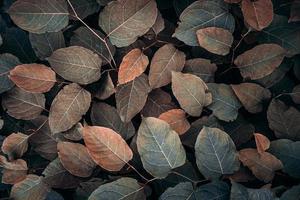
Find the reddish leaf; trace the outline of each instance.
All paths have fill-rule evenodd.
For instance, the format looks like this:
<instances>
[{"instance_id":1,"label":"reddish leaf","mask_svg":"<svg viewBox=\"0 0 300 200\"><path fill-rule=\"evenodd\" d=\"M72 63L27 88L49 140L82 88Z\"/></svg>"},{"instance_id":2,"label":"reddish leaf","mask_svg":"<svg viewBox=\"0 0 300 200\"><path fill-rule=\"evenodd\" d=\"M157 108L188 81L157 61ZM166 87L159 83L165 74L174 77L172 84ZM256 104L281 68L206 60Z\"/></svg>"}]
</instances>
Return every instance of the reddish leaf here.
<instances>
[{"instance_id":1,"label":"reddish leaf","mask_svg":"<svg viewBox=\"0 0 300 200\"><path fill-rule=\"evenodd\" d=\"M265 136L259 133L255 133L254 135L257 149L258 153L263 154L270 146L270 140Z\"/></svg>"},{"instance_id":2,"label":"reddish leaf","mask_svg":"<svg viewBox=\"0 0 300 200\"><path fill-rule=\"evenodd\" d=\"M1 147L2 152L6 154L9 158L10 160L14 160L15 158L19 158L27 151L28 145L28 140L29 136L22 133L13 133L6 137L2 144L2 149Z\"/></svg>"},{"instance_id":3,"label":"reddish leaf","mask_svg":"<svg viewBox=\"0 0 300 200\"><path fill-rule=\"evenodd\" d=\"M14 160L10 162L3 156L0 155L0 167L3 167L2 174L2 183L9 184L14 184L21 181L26 178L27 172L28 169L27 164L24 160L20 159Z\"/></svg>"}]
</instances>

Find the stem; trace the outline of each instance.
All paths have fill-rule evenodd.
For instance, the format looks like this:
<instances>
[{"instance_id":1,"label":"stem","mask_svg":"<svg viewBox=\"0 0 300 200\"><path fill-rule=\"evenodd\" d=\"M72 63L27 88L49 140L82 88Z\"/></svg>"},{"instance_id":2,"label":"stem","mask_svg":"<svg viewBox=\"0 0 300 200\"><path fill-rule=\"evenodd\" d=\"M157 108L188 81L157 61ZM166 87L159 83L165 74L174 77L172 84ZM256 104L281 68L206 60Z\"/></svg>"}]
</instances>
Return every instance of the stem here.
<instances>
[{"instance_id":1,"label":"stem","mask_svg":"<svg viewBox=\"0 0 300 200\"><path fill-rule=\"evenodd\" d=\"M131 165L132 164L127 163L127 165L131 168L143 179L148 183L149 181L149 179L145 178L136 168Z\"/></svg>"},{"instance_id":2,"label":"stem","mask_svg":"<svg viewBox=\"0 0 300 200\"><path fill-rule=\"evenodd\" d=\"M275 99L285 95L289 95L300 94L300 92L293 92L289 93L282 93L274 97Z\"/></svg>"},{"instance_id":3,"label":"stem","mask_svg":"<svg viewBox=\"0 0 300 200\"><path fill-rule=\"evenodd\" d=\"M239 41L237 45L234 47L232 55L231 64L233 64L234 60L235 52L238 47L239 47L241 43L244 39L252 30L250 27L247 32L243 35L242 36L242 37Z\"/></svg>"}]
</instances>

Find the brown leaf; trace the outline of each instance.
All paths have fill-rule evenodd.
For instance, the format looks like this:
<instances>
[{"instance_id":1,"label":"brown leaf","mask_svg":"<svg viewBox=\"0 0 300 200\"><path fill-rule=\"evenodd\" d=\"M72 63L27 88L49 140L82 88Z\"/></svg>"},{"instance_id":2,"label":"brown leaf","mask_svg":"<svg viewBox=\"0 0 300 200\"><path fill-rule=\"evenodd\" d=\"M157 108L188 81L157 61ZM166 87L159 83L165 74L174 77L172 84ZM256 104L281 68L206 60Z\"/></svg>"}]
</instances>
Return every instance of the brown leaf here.
<instances>
[{"instance_id":1,"label":"brown leaf","mask_svg":"<svg viewBox=\"0 0 300 200\"><path fill-rule=\"evenodd\" d=\"M171 71L182 71L185 61L185 54L182 52L178 50L171 44L167 44L157 50L153 57L151 61L149 76L149 83L151 88L158 88L166 85L170 83L171 81L172 76L171 75Z\"/></svg>"},{"instance_id":2,"label":"brown leaf","mask_svg":"<svg viewBox=\"0 0 300 200\"><path fill-rule=\"evenodd\" d=\"M235 59L234 64L240 69L241 75L245 78L255 79L259 79L264 77L272 73L281 63L287 51L280 46L276 44L261 44L247 51L240 55Z\"/></svg>"},{"instance_id":3,"label":"brown leaf","mask_svg":"<svg viewBox=\"0 0 300 200\"><path fill-rule=\"evenodd\" d=\"M26 161L25 161L21 159L14 160L10 162L3 156L0 155L0 167L2 167L3 168L2 173L2 183L7 184L14 184L21 181L26 178L28 168L27 165Z\"/></svg>"},{"instance_id":4,"label":"brown leaf","mask_svg":"<svg viewBox=\"0 0 300 200\"><path fill-rule=\"evenodd\" d=\"M83 129L83 136L87 149L94 161L103 168L109 171L118 171L122 169L125 164L133 158L133 154L131 150L123 138L117 133L111 129L103 127L97 126L85 126Z\"/></svg>"},{"instance_id":5,"label":"brown leaf","mask_svg":"<svg viewBox=\"0 0 300 200\"><path fill-rule=\"evenodd\" d=\"M184 134L190 127L190 125L186 118L186 115L184 111L180 109L173 109L163 113L159 116L159 119L166 121L171 127L174 130L180 135Z\"/></svg>"},{"instance_id":6,"label":"brown leaf","mask_svg":"<svg viewBox=\"0 0 300 200\"><path fill-rule=\"evenodd\" d=\"M270 146L270 140L265 136L259 133L255 133L254 135L256 144L257 150L259 154L263 154Z\"/></svg>"},{"instance_id":7,"label":"brown leaf","mask_svg":"<svg viewBox=\"0 0 300 200\"><path fill-rule=\"evenodd\" d=\"M29 136L22 133L13 133L4 139L4 140L2 144L2 149L1 147L2 152L9 156L9 160L14 160L15 158L19 158L27 151L28 145L28 140Z\"/></svg>"},{"instance_id":8,"label":"brown leaf","mask_svg":"<svg viewBox=\"0 0 300 200\"><path fill-rule=\"evenodd\" d=\"M240 83L242 84L235 85L231 85L232 88L234 92L243 105L246 109L248 111L251 113L257 113L262 111L263 109L263 104L262 106L263 101L265 101L271 98L271 92L267 89L264 88L257 84L253 83Z\"/></svg>"},{"instance_id":9,"label":"brown leaf","mask_svg":"<svg viewBox=\"0 0 300 200\"><path fill-rule=\"evenodd\" d=\"M80 141L82 138L82 124L80 123L78 123L69 130L63 133L64 138L65 138L72 141Z\"/></svg>"},{"instance_id":10,"label":"brown leaf","mask_svg":"<svg viewBox=\"0 0 300 200\"><path fill-rule=\"evenodd\" d=\"M239 151L239 158L242 163L249 168L256 177L260 180L267 182L271 181L273 179L275 171L279 170L283 168L281 161L271 154L267 152L261 153L260 155L256 149L247 148Z\"/></svg>"},{"instance_id":11,"label":"brown leaf","mask_svg":"<svg viewBox=\"0 0 300 200\"><path fill-rule=\"evenodd\" d=\"M85 146L80 144L68 142L59 142L57 145L58 154L61 162L64 167L72 174L76 176L83 177L88 177L92 175L94 168L95 170L96 165L90 156Z\"/></svg>"},{"instance_id":12,"label":"brown leaf","mask_svg":"<svg viewBox=\"0 0 300 200\"><path fill-rule=\"evenodd\" d=\"M101 100L107 99L108 98L113 94L116 92L114 84L109 73L106 73L106 75L100 79L100 85L98 89L96 91L94 95L95 95L95 97Z\"/></svg>"},{"instance_id":13,"label":"brown leaf","mask_svg":"<svg viewBox=\"0 0 300 200\"><path fill-rule=\"evenodd\" d=\"M141 75L146 69L149 63L148 57L145 55L143 53L140 49L136 48L132 50L123 58L123 59L120 65L118 73L118 80L119 84L124 84L133 80L137 77Z\"/></svg>"},{"instance_id":14,"label":"brown leaf","mask_svg":"<svg viewBox=\"0 0 300 200\"><path fill-rule=\"evenodd\" d=\"M4 96L3 95L2 104L3 108L6 109L8 114L13 117L17 119L30 120L35 118L39 116L44 109L46 100L44 94L37 94L29 93L23 90L16 87L15 88L11 90Z\"/></svg>"},{"instance_id":15,"label":"brown leaf","mask_svg":"<svg viewBox=\"0 0 300 200\"><path fill-rule=\"evenodd\" d=\"M49 125L52 132L54 134L68 130L74 126L88 110L91 102L91 95L89 92L82 88L76 83L72 83L72 84L65 86L57 95L53 101L50 109L49 118Z\"/></svg>"},{"instance_id":16,"label":"brown leaf","mask_svg":"<svg viewBox=\"0 0 300 200\"><path fill-rule=\"evenodd\" d=\"M49 91L54 85L56 81L56 75L54 71L44 65L40 64L22 64L24 65L19 65L14 68L14 69L10 71L10 75L9 78L19 87L28 92L35 93L44 93Z\"/></svg>"},{"instance_id":17,"label":"brown leaf","mask_svg":"<svg viewBox=\"0 0 300 200\"><path fill-rule=\"evenodd\" d=\"M225 29L216 27L206 27L208 28L198 29L196 33L198 41L201 47L212 53L220 55L227 55L230 51L230 49L234 39L231 32Z\"/></svg>"},{"instance_id":18,"label":"brown leaf","mask_svg":"<svg viewBox=\"0 0 300 200\"><path fill-rule=\"evenodd\" d=\"M243 0L241 6L245 21L254 29L259 31L270 25L273 19L273 5L272 0L254 0L256 1L248 0Z\"/></svg>"}]
</instances>

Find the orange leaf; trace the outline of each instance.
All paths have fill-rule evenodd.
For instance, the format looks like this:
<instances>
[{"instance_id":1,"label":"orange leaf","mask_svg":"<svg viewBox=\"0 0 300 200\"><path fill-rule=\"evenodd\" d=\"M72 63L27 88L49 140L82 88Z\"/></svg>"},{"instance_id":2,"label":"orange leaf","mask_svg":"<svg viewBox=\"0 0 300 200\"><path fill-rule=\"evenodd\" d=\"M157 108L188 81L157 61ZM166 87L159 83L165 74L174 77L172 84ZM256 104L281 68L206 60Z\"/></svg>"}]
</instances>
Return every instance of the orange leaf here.
<instances>
[{"instance_id":1,"label":"orange leaf","mask_svg":"<svg viewBox=\"0 0 300 200\"><path fill-rule=\"evenodd\" d=\"M270 147L270 143L269 139L265 136L259 133L255 133L254 136L255 136L255 140L257 148L258 153L262 154L263 153Z\"/></svg>"}]
</instances>

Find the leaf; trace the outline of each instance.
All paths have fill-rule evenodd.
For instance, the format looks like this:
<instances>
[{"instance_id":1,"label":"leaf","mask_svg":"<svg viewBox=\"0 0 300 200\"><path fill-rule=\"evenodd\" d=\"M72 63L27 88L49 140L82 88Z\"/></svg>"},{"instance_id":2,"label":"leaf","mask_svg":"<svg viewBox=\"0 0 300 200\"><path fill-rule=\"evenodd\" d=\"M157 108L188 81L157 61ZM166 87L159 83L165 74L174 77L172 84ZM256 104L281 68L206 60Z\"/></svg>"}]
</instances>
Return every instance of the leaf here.
<instances>
[{"instance_id":1,"label":"leaf","mask_svg":"<svg viewBox=\"0 0 300 200\"><path fill-rule=\"evenodd\" d=\"M106 200L104 199L117 200L121 199L128 200L146 200L146 197L143 190L143 186L142 188L135 179L126 177L124 177L115 181L100 186L89 196L88 200Z\"/></svg>"},{"instance_id":2,"label":"leaf","mask_svg":"<svg viewBox=\"0 0 300 200\"><path fill-rule=\"evenodd\" d=\"M297 200L297 199L300 195L300 185L295 185L297 186L294 186L289 189L283 193L280 199L283 200Z\"/></svg>"},{"instance_id":3,"label":"leaf","mask_svg":"<svg viewBox=\"0 0 300 200\"><path fill-rule=\"evenodd\" d=\"M8 155L8 156L10 160L14 160L15 158L19 158L23 156L23 154L27 151L28 147L28 140L29 136L22 133L13 133L6 137L5 139L2 144L2 145L1 149L4 154Z\"/></svg>"},{"instance_id":4,"label":"leaf","mask_svg":"<svg viewBox=\"0 0 300 200\"><path fill-rule=\"evenodd\" d=\"M275 100L272 100L267 111L267 117L270 129L274 131L277 138L284 138L294 140L299 140L300 138L299 132L300 130L300 126L299 122L300 112L295 108L286 106L282 101L274 99Z\"/></svg>"},{"instance_id":5,"label":"leaf","mask_svg":"<svg viewBox=\"0 0 300 200\"><path fill-rule=\"evenodd\" d=\"M293 100L296 104L300 104L300 84L298 85L296 85L293 89L291 96Z\"/></svg>"},{"instance_id":6,"label":"leaf","mask_svg":"<svg viewBox=\"0 0 300 200\"><path fill-rule=\"evenodd\" d=\"M132 81L122 85L119 85L116 89L116 96L115 94L116 102L116 107L122 121L125 122L130 122L133 117L141 111L145 104L147 99L148 94L151 90L148 83L148 79L146 75L142 73L142 75L136 78Z\"/></svg>"},{"instance_id":7,"label":"leaf","mask_svg":"<svg viewBox=\"0 0 300 200\"><path fill-rule=\"evenodd\" d=\"M254 136L255 137L255 141L258 153L261 154L263 154L268 148L269 150L270 144L270 140L265 136L259 133L255 133Z\"/></svg>"},{"instance_id":8,"label":"leaf","mask_svg":"<svg viewBox=\"0 0 300 200\"><path fill-rule=\"evenodd\" d=\"M5 92L11 89L14 85L14 84L8 77L9 71L19 64L21 64L18 58L14 56L11 54L6 53L4 54L0 54L0 92L1 93Z\"/></svg>"},{"instance_id":9,"label":"leaf","mask_svg":"<svg viewBox=\"0 0 300 200\"><path fill-rule=\"evenodd\" d=\"M35 93L44 93L49 91L54 85L56 81L56 73L46 66L41 64L22 64L24 65L19 65L14 68L10 72L9 78L20 88L28 92Z\"/></svg>"},{"instance_id":10,"label":"leaf","mask_svg":"<svg viewBox=\"0 0 300 200\"><path fill-rule=\"evenodd\" d=\"M238 67L240 71L242 76L245 78L255 79L259 79L264 77L270 74L280 65L282 61L285 56L286 52L281 46L274 44L261 44L247 51L240 55L235 59L234 64Z\"/></svg>"},{"instance_id":11,"label":"leaf","mask_svg":"<svg viewBox=\"0 0 300 200\"><path fill-rule=\"evenodd\" d=\"M195 144L195 148L196 162L199 169L202 174L207 178L218 179L221 175L232 174L239 169L240 165L238 158L238 154L236 150L235 146L229 135L225 132L217 128L210 128L204 126L198 136Z\"/></svg>"},{"instance_id":12,"label":"leaf","mask_svg":"<svg viewBox=\"0 0 300 200\"><path fill-rule=\"evenodd\" d=\"M87 151L86 147L80 144L68 142L59 142L57 145L58 154L61 162L64 167L72 174L76 176L83 177L88 177L92 175L94 169L95 169L96 165L89 155L88 151Z\"/></svg>"},{"instance_id":13,"label":"leaf","mask_svg":"<svg viewBox=\"0 0 300 200\"><path fill-rule=\"evenodd\" d=\"M102 65L104 65L110 63L112 59L108 50L108 47L113 56L115 53L115 48L108 39L106 39L104 34L97 30L93 29L92 29L97 35L103 39L101 40L91 32L88 28L84 27L79 27L78 29L74 31L74 35L71 37L71 41L70 42L72 46L81 46L85 48L89 49L98 54L102 60ZM107 45L107 47L103 41L104 40L105 41Z\"/></svg>"},{"instance_id":14,"label":"leaf","mask_svg":"<svg viewBox=\"0 0 300 200\"><path fill-rule=\"evenodd\" d=\"M165 178L171 171L171 170L181 166L185 163L186 159L186 155L178 134L174 131L173 131L168 123L162 120L153 117L143 118L143 119L138 131L137 140L137 148L143 164L144 169L148 172L155 177L160 178Z\"/></svg>"},{"instance_id":15,"label":"leaf","mask_svg":"<svg viewBox=\"0 0 300 200\"><path fill-rule=\"evenodd\" d=\"M91 120L94 126L101 126L109 128L120 134L123 138L124 140L128 140L129 139L135 134L135 130L133 125L131 122L125 123L122 121L116 109L113 107L107 104L100 102L96 102L92 104L91 116Z\"/></svg>"},{"instance_id":16,"label":"leaf","mask_svg":"<svg viewBox=\"0 0 300 200\"><path fill-rule=\"evenodd\" d=\"M249 25L254 29L260 31L270 25L273 19L273 7L272 0L259 0L255 1L247 0L243 0L241 4L241 8L244 16L244 19L248 25Z\"/></svg>"},{"instance_id":17,"label":"leaf","mask_svg":"<svg viewBox=\"0 0 300 200\"><path fill-rule=\"evenodd\" d=\"M219 119L227 122L232 121L236 119L238 115L238 110L241 106L240 102L239 102L230 86L224 84L208 83L207 86L212 95L212 103L207 107L212 110L214 115Z\"/></svg>"},{"instance_id":18,"label":"leaf","mask_svg":"<svg viewBox=\"0 0 300 200\"><path fill-rule=\"evenodd\" d=\"M269 182L273 179L275 171L279 170L283 168L281 161L271 154L267 152L266 152L259 154L257 150L255 149L247 148L239 151L239 158L243 165L248 167L257 178L265 182Z\"/></svg>"},{"instance_id":19,"label":"leaf","mask_svg":"<svg viewBox=\"0 0 300 200\"><path fill-rule=\"evenodd\" d=\"M43 177L37 176L38 175L29 174L24 180L14 185L11 190L10 197L16 200L24 200L41 199L45 199L50 189L48 187L44 182L43 184Z\"/></svg>"},{"instance_id":20,"label":"leaf","mask_svg":"<svg viewBox=\"0 0 300 200\"><path fill-rule=\"evenodd\" d=\"M94 0L70 0L70 1L78 16L82 19L83 19L92 14L98 12L98 11L100 7L98 3ZM73 11L70 11L70 12L71 13ZM70 10L72 9L68 9Z\"/></svg>"},{"instance_id":21,"label":"leaf","mask_svg":"<svg viewBox=\"0 0 300 200\"><path fill-rule=\"evenodd\" d=\"M123 138L116 132L109 128L97 126L85 126L83 129L83 138L89 153L94 161L103 168L109 171L120 171L123 167L129 161L133 158L133 154L131 150Z\"/></svg>"},{"instance_id":22,"label":"leaf","mask_svg":"<svg viewBox=\"0 0 300 200\"><path fill-rule=\"evenodd\" d=\"M196 1L187 7L181 14L179 19L180 21L177 27L173 36L182 41L186 44L190 46L198 46L199 44L197 40L196 31L202 28L210 27L215 26L213 27L223 28L233 32L235 28L235 21L232 15L228 11L228 7L223 0L202 0L200 1Z\"/></svg>"},{"instance_id":23,"label":"leaf","mask_svg":"<svg viewBox=\"0 0 300 200\"><path fill-rule=\"evenodd\" d=\"M156 38L160 32L164 30L165 28L165 24L164 19L159 11L155 22L148 32L143 36L149 40L152 40Z\"/></svg>"},{"instance_id":24,"label":"leaf","mask_svg":"<svg viewBox=\"0 0 300 200\"><path fill-rule=\"evenodd\" d=\"M29 39L33 49L38 58L42 59L40 60L44 60L48 57L56 50L65 47L65 41L62 30L58 32L47 32L43 34L41 34L29 33Z\"/></svg>"},{"instance_id":25,"label":"leaf","mask_svg":"<svg viewBox=\"0 0 300 200\"><path fill-rule=\"evenodd\" d=\"M3 169L2 170L2 183L7 184L14 184L21 181L26 178L28 168L27 165L26 161L25 161L21 159L14 160L10 162L3 156L0 155L0 165Z\"/></svg>"},{"instance_id":26,"label":"leaf","mask_svg":"<svg viewBox=\"0 0 300 200\"><path fill-rule=\"evenodd\" d=\"M44 95L42 94L37 94L29 93L20 89L16 87L15 88L11 90L4 96L3 95L2 104L3 108L6 110L9 115L17 119L30 120L35 118L39 116L44 109L46 100Z\"/></svg>"},{"instance_id":27,"label":"leaf","mask_svg":"<svg viewBox=\"0 0 300 200\"><path fill-rule=\"evenodd\" d=\"M64 138L65 138L72 141L79 141L83 139L82 136L82 125L80 122L75 125L69 130L63 133Z\"/></svg>"},{"instance_id":28,"label":"leaf","mask_svg":"<svg viewBox=\"0 0 300 200\"><path fill-rule=\"evenodd\" d=\"M172 129L178 133L180 135L184 134L190 127L190 125L187 119L186 120L186 115L184 111L180 109L173 109L163 113L158 118L168 123Z\"/></svg>"},{"instance_id":29,"label":"leaf","mask_svg":"<svg viewBox=\"0 0 300 200\"><path fill-rule=\"evenodd\" d=\"M286 139L280 139L278 140L272 141L270 147L268 151L274 155L279 159L280 159L283 164L283 172L284 172L295 178L300 178L300 158L299 154L300 150L300 141L293 142L293 141Z\"/></svg>"},{"instance_id":30,"label":"leaf","mask_svg":"<svg viewBox=\"0 0 300 200\"><path fill-rule=\"evenodd\" d=\"M69 13L67 9L67 2L63 0L54 0L50 1L46 0L18 0L9 8L8 13L16 25L25 30L29 32L35 33L39 33L39 34L47 32L57 32L61 30L67 26L69 18Z\"/></svg>"},{"instance_id":31,"label":"leaf","mask_svg":"<svg viewBox=\"0 0 300 200\"><path fill-rule=\"evenodd\" d=\"M150 67L149 78L149 83L152 89L157 88L167 85L171 82L171 72L174 71L182 71L185 61L185 54L182 52L178 50L171 44L166 44L157 50L152 59Z\"/></svg>"},{"instance_id":32,"label":"leaf","mask_svg":"<svg viewBox=\"0 0 300 200\"><path fill-rule=\"evenodd\" d=\"M197 188L195 192L196 194L197 199L214 199L223 200L227 200L229 199L230 191L229 187L225 182L219 181L213 181L213 182L203 185Z\"/></svg>"},{"instance_id":33,"label":"leaf","mask_svg":"<svg viewBox=\"0 0 300 200\"><path fill-rule=\"evenodd\" d=\"M66 48L62 48L55 51L53 53L48 59L49 62L54 71L65 79L74 82L81 84L89 84L94 82L100 79L101 73L101 62L102 62L101 58L90 50L83 47L75 46L71 46Z\"/></svg>"},{"instance_id":34,"label":"leaf","mask_svg":"<svg viewBox=\"0 0 300 200\"><path fill-rule=\"evenodd\" d=\"M100 79L101 84L100 86L95 93L95 97L101 100L107 99L108 98L113 94L116 92L114 84L109 73L106 73L106 75Z\"/></svg>"},{"instance_id":35,"label":"leaf","mask_svg":"<svg viewBox=\"0 0 300 200\"><path fill-rule=\"evenodd\" d=\"M180 72L174 72L173 70L172 75L172 90L174 95L178 101L180 105L189 115L194 116L200 116L202 112L203 107L204 107L212 103L212 97L211 93L208 92L208 88L201 78L191 74L184 74Z\"/></svg>"},{"instance_id":36,"label":"leaf","mask_svg":"<svg viewBox=\"0 0 300 200\"><path fill-rule=\"evenodd\" d=\"M196 58L185 61L185 65L183 71L184 73L188 73L193 74L199 77L205 82L214 82L214 75L217 69L217 66L209 60L201 58Z\"/></svg>"},{"instance_id":37,"label":"leaf","mask_svg":"<svg viewBox=\"0 0 300 200\"><path fill-rule=\"evenodd\" d=\"M197 38L200 45L202 47L208 51L212 53L225 56L226 55L230 52L230 49L234 39L231 32L225 29L216 27L206 27L208 28L203 28L196 31Z\"/></svg>"},{"instance_id":38,"label":"leaf","mask_svg":"<svg viewBox=\"0 0 300 200\"><path fill-rule=\"evenodd\" d=\"M262 111L263 109L263 102L270 99L271 97L271 92L267 89L264 88L257 84L251 83L240 83L242 84L235 85L231 85L232 88L235 94L246 109L248 112L253 113L257 113Z\"/></svg>"},{"instance_id":39,"label":"leaf","mask_svg":"<svg viewBox=\"0 0 300 200\"><path fill-rule=\"evenodd\" d=\"M141 75L146 69L149 63L148 57L145 55L143 53L140 49L136 48L132 50L124 57L123 58L119 68L118 75L118 83L120 84L124 84L129 82L133 80L137 77Z\"/></svg>"},{"instance_id":40,"label":"leaf","mask_svg":"<svg viewBox=\"0 0 300 200\"><path fill-rule=\"evenodd\" d=\"M78 122L84 114L88 111L91 101L91 97L90 93L75 83L65 86L57 95L51 105L49 116L49 125L52 132L54 134L68 130Z\"/></svg>"},{"instance_id":41,"label":"leaf","mask_svg":"<svg viewBox=\"0 0 300 200\"><path fill-rule=\"evenodd\" d=\"M188 182L184 182L177 184L175 187L171 187L166 190L159 198L159 200L170 200L183 199L196 200L197 198L195 195L192 183Z\"/></svg>"},{"instance_id":42,"label":"leaf","mask_svg":"<svg viewBox=\"0 0 300 200\"><path fill-rule=\"evenodd\" d=\"M136 41L138 37L143 35L152 27L155 22L158 12L156 6L156 2L153 0L120 0L118 1L113 1L106 6L99 16L99 25L104 31L107 35L112 43L118 47L122 47L127 46L131 44Z\"/></svg>"}]
</instances>

